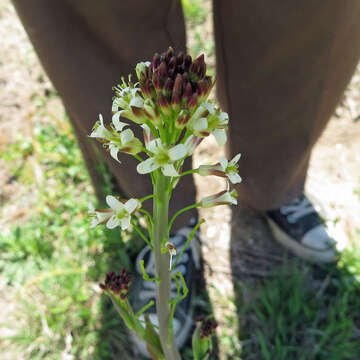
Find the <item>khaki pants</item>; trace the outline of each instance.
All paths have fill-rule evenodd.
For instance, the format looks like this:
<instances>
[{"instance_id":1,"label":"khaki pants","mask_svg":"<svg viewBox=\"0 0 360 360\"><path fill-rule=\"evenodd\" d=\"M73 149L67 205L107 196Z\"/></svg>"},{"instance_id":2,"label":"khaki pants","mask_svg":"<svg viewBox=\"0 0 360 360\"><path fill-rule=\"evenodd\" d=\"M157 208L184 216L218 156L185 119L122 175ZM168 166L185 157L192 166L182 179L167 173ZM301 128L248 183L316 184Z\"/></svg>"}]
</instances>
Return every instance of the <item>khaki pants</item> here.
<instances>
[{"instance_id":1,"label":"khaki pants","mask_svg":"<svg viewBox=\"0 0 360 360\"><path fill-rule=\"evenodd\" d=\"M311 150L334 110L357 64L360 50L360 0L214 0L214 15L217 69L217 94L222 108L230 114L230 156L241 151L240 173L244 180L238 187L240 201L256 209L263 210L277 207L302 193ZM121 76L133 72L137 61L151 59L154 52L162 52L171 44L177 51L185 49L184 20L180 0L13 0L19 15L51 80L61 96L70 115L88 167L99 196L101 177L95 169L99 155L104 158L122 190L129 196L143 196L152 192L149 178L136 174L136 161L124 154L120 167L97 143L87 137L100 112L110 120L112 86L118 83ZM172 212L193 202L195 195L194 183L190 180L180 182L174 196Z\"/></svg>"}]
</instances>

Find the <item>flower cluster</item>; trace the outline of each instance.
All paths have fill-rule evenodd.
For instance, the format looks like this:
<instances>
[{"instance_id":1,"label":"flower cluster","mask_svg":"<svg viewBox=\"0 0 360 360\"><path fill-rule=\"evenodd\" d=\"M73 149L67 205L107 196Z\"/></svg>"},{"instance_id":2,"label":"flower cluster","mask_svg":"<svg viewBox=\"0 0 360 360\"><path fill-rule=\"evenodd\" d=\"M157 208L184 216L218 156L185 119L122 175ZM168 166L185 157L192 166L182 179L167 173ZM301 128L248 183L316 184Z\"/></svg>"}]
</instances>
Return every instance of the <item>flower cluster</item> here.
<instances>
[{"instance_id":1,"label":"flower cluster","mask_svg":"<svg viewBox=\"0 0 360 360\"><path fill-rule=\"evenodd\" d=\"M111 195L106 196L106 201L110 208L104 209L96 209L89 203L90 216L92 220L91 223L91 227L94 227L100 224L106 224L106 228L112 229L118 226L120 226L122 230L126 230L129 226L131 222L131 217L134 212L141 207L140 201L136 199L132 199L120 201Z\"/></svg>"},{"instance_id":2,"label":"flower cluster","mask_svg":"<svg viewBox=\"0 0 360 360\"><path fill-rule=\"evenodd\" d=\"M200 332L199 330L200 338L202 339L206 338L210 338L214 333L218 325L216 321L212 318L208 317L207 318L201 317L199 317L194 321L200 323Z\"/></svg>"},{"instance_id":3,"label":"flower cluster","mask_svg":"<svg viewBox=\"0 0 360 360\"><path fill-rule=\"evenodd\" d=\"M105 279L105 282L99 284L100 288L105 291L109 291L115 295L119 296L121 300L125 300L128 293L131 280L131 274L127 273L125 268L122 268L121 272L117 275L112 271L108 272Z\"/></svg>"}]
</instances>

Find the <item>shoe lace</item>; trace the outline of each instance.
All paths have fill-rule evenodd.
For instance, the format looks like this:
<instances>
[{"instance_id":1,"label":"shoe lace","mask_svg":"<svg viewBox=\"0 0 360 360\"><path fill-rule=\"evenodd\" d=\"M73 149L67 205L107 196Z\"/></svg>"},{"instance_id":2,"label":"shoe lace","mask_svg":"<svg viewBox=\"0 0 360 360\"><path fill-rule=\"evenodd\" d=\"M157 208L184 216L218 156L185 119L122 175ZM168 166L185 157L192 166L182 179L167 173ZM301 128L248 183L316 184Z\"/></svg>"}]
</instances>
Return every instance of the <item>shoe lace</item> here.
<instances>
[{"instance_id":1,"label":"shoe lace","mask_svg":"<svg viewBox=\"0 0 360 360\"><path fill-rule=\"evenodd\" d=\"M281 214L286 215L287 220L291 223L294 223L301 218L307 215L312 213L316 213L316 211L310 201L305 197L305 196L301 198L297 198L291 203L290 204L281 206L280 209Z\"/></svg>"}]
</instances>

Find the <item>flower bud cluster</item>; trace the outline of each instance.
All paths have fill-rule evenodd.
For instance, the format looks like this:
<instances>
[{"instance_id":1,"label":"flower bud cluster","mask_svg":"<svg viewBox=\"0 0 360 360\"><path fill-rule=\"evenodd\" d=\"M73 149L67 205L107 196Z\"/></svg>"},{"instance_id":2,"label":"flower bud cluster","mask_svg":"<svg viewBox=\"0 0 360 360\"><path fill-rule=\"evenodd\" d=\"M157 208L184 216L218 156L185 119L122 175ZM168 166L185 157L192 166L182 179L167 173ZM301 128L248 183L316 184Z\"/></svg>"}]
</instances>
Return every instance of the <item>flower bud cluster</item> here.
<instances>
[{"instance_id":1,"label":"flower bud cluster","mask_svg":"<svg viewBox=\"0 0 360 360\"><path fill-rule=\"evenodd\" d=\"M105 281L104 283L100 283L99 285L102 290L111 292L112 293L117 296L119 296L121 300L125 300L127 296L129 290L131 279L131 274L127 273L125 268L122 268L121 272L118 275L112 271L108 272L106 276Z\"/></svg>"},{"instance_id":2,"label":"flower bud cluster","mask_svg":"<svg viewBox=\"0 0 360 360\"><path fill-rule=\"evenodd\" d=\"M208 338L210 338L214 333L218 325L216 321L212 318L208 317L209 318L199 317L194 321L200 323L200 329L199 334L201 339Z\"/></svg>"}]
</instances>

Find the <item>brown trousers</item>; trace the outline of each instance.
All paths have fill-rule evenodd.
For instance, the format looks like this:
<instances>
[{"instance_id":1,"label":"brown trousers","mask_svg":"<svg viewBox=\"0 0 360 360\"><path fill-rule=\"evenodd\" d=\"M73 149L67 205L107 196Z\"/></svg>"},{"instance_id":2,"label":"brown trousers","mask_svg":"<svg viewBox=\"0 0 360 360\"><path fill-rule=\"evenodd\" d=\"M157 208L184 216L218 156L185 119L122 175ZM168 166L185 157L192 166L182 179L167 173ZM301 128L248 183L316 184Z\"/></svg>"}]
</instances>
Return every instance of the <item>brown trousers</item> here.
<instances>
[{"instance_id":1,"label":"brown trousers","mask_svg":"<svg viewBox=\"0 0 360 360\"><path fill-rule=\"evenodd\" d=\"M299 195L303 190L311 150L334 110L357 64L360 53L360 1L356 0L213 0L217 67L217 94L222 108L230 114L230 156L241 151L240 173L244 180L238 187L240 201L259 210L275 208ZM104 159L123 191L129 196L143 196L152 192L148 177L136 174L135 161L130 157L124 155L120 166L97 144L87 137L100 112L110 120L112 86L118 83L121 76L133 72L136 62L150 59L153 53L164 51L170 44L178 51L186 48L184 21L180 0L14 0L17 11L46 71L61 96L70 115L89 170L99 196L101 176L96 169L99 157ZM194 183L181 181L174 196L172 212L193 202L195 195Z\"/></svg>"}]
</instances>

